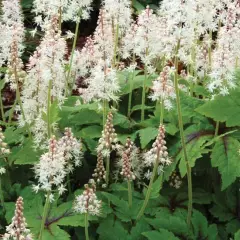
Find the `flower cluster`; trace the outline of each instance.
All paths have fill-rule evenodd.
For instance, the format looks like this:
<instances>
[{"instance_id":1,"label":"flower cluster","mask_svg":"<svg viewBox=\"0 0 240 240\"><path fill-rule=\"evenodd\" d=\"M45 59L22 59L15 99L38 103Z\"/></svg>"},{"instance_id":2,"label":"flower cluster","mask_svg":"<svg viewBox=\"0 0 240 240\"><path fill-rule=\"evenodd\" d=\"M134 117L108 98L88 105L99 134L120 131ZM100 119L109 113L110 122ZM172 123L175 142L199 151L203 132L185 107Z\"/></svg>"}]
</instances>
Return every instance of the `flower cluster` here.
<instances>
[{"instance_id":1,"label":"flower cluster","mask_svg":"<svg viewBox=\"0 0 240 240\"><path fill-rule=\"evenodd\" d=\"M47 192L52 192L56 188L60 195L66 190L64 186L64 180L67 174L73 171L73 164L78 167L81 163L81 145L78 140L74 137L70 128L66 128L65 132L63 137L57 141L54 135L49 141L49 148L48 152L43 154L40 159L39 163L35 164L34 169L35 173L35 177L38 178L38 184L32 188L37 192L41 189ZM53 200L53 195L50 195L51 199ZM71 162L74 161L74 163Z\"/></svg>"},{"instance_id":2,"label":"flower cluster","mask_svg":"<svg viewBox=\"0 0 240 240\"><path fill-rule=\"evenodd\" d=\"M2 129L0 126L0 151L1 157L5 155L10 153L10 151L8 147L7 148L7 144L8 143L4 142L5 137L2 131ZM0 175L5 173L6 171L6 169L0 165Z\"/></svg>"},{"instance_id":3,"label":"flower cluster","mask_svg":"<svg viewBox=\"0 0 240 240\"><path fill-rule=\"evenodd\" d=\"M81 144L73 135L71 128L65 128L64 136L58 141L58 145L62 147L64 150L64 157L67 162L67 170L70 172L74 171L73 170L73 165L71 162L73 159L75 167L82 165L81 164L81 159L82 155L81 148Z\"/></svg>"},{"instance_id":4,"label":"flower cluster","mask_svg":"<svg viewBox=\"0 0 240 240\"><path fill-rule=\"evenodd\" d=\"M125 151L123 152L122 159L122 171L120 173L122 176L128 180L135 180L136 176L134 174L132 170L131 156L133 152L134 147L134 143L128 137L125 147Z\"/></svg>"},{"instance_id":5,"label":"flower cluster","mask_svg":"<svg viewBox=\"0 0 240 240\"><path fill-rule=\"evenodd\" d=\"M56 187L60 195L66 190L63 184L65 176L67 175L66 166L67 165L66 160L64 156L64 148L58 144L57 140L56 139L54 135L49 141L49 151L41 156L39 163L35 164L34 169L35 173L35 177L38 178L38 185L33 187L34 191L38 192L39 189L43 190L47 192L52 192L54 189ZM53 196L51 196L52 200Z\"/></svg>"},{"instance_id":6,"label":"flower cluster","mask_svg":"<svg viewBox=\"0 0 240 240\"><path fill-rule=\"evenodd\" d=\"M93 100L100 101L104 100L111 101L109 100L117 101L118 99L117 94L120 89L117 77L116 69L114 67L110 67L114 57L114 46L115 46L112 22L112 18L109 17L104 8L100 10L97 26L93 36L87 39L87 41L84 47L80 52L76 51L74 57L73 71L72 75L76 77L85 77L85 82L89 88L82 89L81 87L79 90L85 102L88 102Z\"/></svg>"},{"instance_id":7,"label":"flower cluster","mask_svg":"<svg viewBox=\"0 0 240 240\"><path fill-rule=\"evenodd\" d=\"M1 32L0 51L0 66L6 62L10 61L11 56L12 58L12 53L13 51L17 58L20 57L24 48L22 42L23 44L24 34L24 29L22 13L19 0L6 0L2 1L2 9L3 15L1 16L0 27Z\"/></svg>"},{"instance_id":8,"label":"flower cluster","mask_svg":"<svg viewBox=\"0 0 240 240\"><path fill-rule=\"evenodd\" d=\"M118 138L117 140L117 135L113 126L113 115L110 111L107 116L107 118L101 138L99 139L99 143L97 148L97 152L102 154L104 158L105 157L109 157L112 150L114 150L118 148L118 143L117 145Z\"/></svg>"},{"instance_id":9,"label":"flower cluster","mask_svg":"<svg viewBox=\"0 0 240 240\"><path fill-rule=\"evenodd\" d=\"M153 14L153 10L147 6L146 10L142 11L138 17L137 22L133 23L127 32L125 37L124 37L122 49L123 55L124 58L129 57L131 53L135 54L140 57L141 60L145 65L150 66L152 61L157 55L158 50L156 48L157 35L160 31L159 32L160 24L159 26L157 15Z\"/></svg>"},{"instance_id":10,"label":"flower cluster","mask_svg":"<svg viewBox=\"0 0 240 240\"><path fill-rule=\"evenodd\" d=\"M104 166L103 157L101 153L98 153L97 160L97 164L95 170L94 168L94 172L92 176L95 180L96 178L96 182L99 183L103 180L105 180L106 176L106 171Z\"/></svg>"},{"instance_id":11,"label":"flower cluster","mask_svg":"<svg viewBox=\"0 0 240 240\"><path fill-rule=\"evenodd\" d=\"M61 35L61 31L59 30L58 19L55 15L49 23L44 26L45 31L45 35L34 53L30 58L28 65L27 77L26 77L23 85L22 94L23 108L25 115L25 119L21 115L19 121L21 126L27 125L31 126L31 129L34 134L34 138L36 146L45 146L43 144L47 138L47 123L43 120L42 115L47 112L48 101L57 101L59 106L64 102L65 81L65 71L64 67L66 63L65 59L66 51L66 41ZM50 100L49 97L49 92L50 94Z\"/></svg>"},{"instance_id":12,"label":"flower cluster","mask_svg":"<svg viewBox=\"0 0 240 240\"><path fill-rule=\"evenodd\" d=\"M24 209L23 205L24 205L22 197L19 197L16 202L15 214L10 225L6 227L6 229L7 233L5 233L2 239L5 240L17 239L22 240L33 240L33 237L28 228L27 230L27 226L26 221L23 215L23 209Z\"/></svg>"},{"instance_id":13,"label":"flower cluster","mask_svg":"<svg viewBox=\"0 0 240 240\"><path fill-rule=\"evenodd\" d=\"M119 29L121 34L123 34L126 29L128 29L131 23L131 1L129 0L103 0L103 7L107 15L108 19L113 19L113 24L116 28L116 25Z\"/></svg>"},{"instance_id":14,"label":"flower cluster","mask_svg":"<svg viewBox=\"0 0 240 240\"><path fill-rule=\"evenodd\" d=\"M57 0L53 1L43 0L34 0L33 5L34 6L33 10L36 15L35 20L35 21L38 25L42 25L46 23L52 16L61 14L62 21L72 21L77 22L81 20L79 19L83 19L85 20L89 18L89 15L91 10L91 6L92 0L83 0L85 1L77 0Z\"/></svg>"},{"instance_id":15,"label":"flower cluster","mask_svg":"<svg viewBox=\"0 0 240 240\"><path fill-rule=\"evenodd\" d=\"M163 102L164 105L166 109L170 110L172 107L172 105L171 100L175 99L176 95L175 94L175 90L173 82L171 78L171 75L173 71L169 66L165 66L160 74L159 78L154 81L153 82L153 87L152 85L153 94L149 96L153 101L157 101L156 100Z\"/></svg>"},{"instance_id":16,"label":"flower cluster","mask_svg":"<svg viewBox=\"0 0 240 240\"><path fill-rule=\"evenodd\" d=\"M74 209L77 213L84 214L88 213L90 215L100 215L101 205L101 201L97 199L96 192L96 188L95 183L92 179L91 181L90 179L89 184L85 184L85 189L81 195L77 196L75 200Z\"/></svg>"},{"instance_id":17,"label":"flower cluster","mask_svg":"<svg viewBox=\"0 0 240 240\"><path fill-rule=\"evenodd\" d=\"M175 188L178 189L181 187L182 183L182 181L179 175L175 172L174 171L170 177L169 184L170 186Z\"/></svg>"},{"instance_id":18,"label":"flower cluster","mask_svg":"<svg viewBox=\"0 0 240 240\"><path fill-rule=\"evenodd\" d=\"M10 152L10 151L7 147L7 143L4 142L5 137L2 131L2 129L0 126L0 154L2 155L9 154Z\"/></svg>"},{"instance_id":19,"label":"flower cluster","mask_svg":"<svg viewBox=\"0 0 240 240\"><path fill-rule=\"evenodd\" d=\"M168 153L166 145L165 136L165 127L162 125L160 125L158 135L155 141L152 146L152 149L146 153L145 152L144 158L145 158L144 162L147 167L150 167L154 165L157 160L161 169L166 165L172 164L171 163L171 161L168 156Z\"/></svg>"}]
</instances>

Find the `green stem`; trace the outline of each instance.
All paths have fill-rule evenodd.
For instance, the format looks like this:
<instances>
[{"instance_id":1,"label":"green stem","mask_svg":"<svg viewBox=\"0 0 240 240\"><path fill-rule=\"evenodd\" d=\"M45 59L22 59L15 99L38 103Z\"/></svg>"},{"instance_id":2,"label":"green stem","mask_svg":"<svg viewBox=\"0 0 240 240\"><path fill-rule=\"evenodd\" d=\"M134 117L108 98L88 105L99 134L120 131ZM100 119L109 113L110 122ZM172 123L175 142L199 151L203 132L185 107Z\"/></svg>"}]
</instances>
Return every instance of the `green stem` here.
<instances>
[{"instance_id":1,"label":"green stem","mask_svg":"<svg viewBox=\"0 0 240 240\"><path fill-rule=\"evenodd\" d=\"M79 32L80 18L82 11L80 10L78 15L79 17L79 21L77 21L76 25L74 38L71 54L69 65L69 67L66 79L66 86L65 97L68 93L68 90L70 77L71 71L73 60L75 48L76 48L77 40ZM75 82L76 81L73 81L70 93L71 95L71 92L74 86Z\"/></svg>"},{"instance_id":2,"label":"green stem","mask_svg":"<svg viewBox=\"0 0 240 240\"><path fill-rule=\"evenodd\" d=\"M219 136L218 135L220 123L219 121L216 122L215 133L215 137Z\"/></svg>"},{"instance_id":3,"label":"green stem","mask_svg":"<svg viewBox=\"0 0 240 240\"><path fill-rule=\"evenodd\" d=\"M9 112L8 123L8 125L11 125L13 116L14 110L17 104L17 100L16 98L12 107Z\"/></svg>"},{"instance_id":4,"label":"green stem","mask_svg":"<svg viewBox=\"0 0 240 240\"><path fill-rule=\"evenodd\" d=\"M61 32L62 24L62 9L60 6L59 11L59 29Z\"/></svg>"},{"instance_id":5,"label":"green stem","mask_svg":"<svg viewBox=\"0 0 240 240\"><path fill-rule=\"evenodd\" d=\"M104 128L106 121L107 118L108 104L107 100L103 100L103 128Z\"/></svg>"},{"instance_id":6,"label":"green stem","mask_svg":"<svg viewBox=\"0 0 240 240\"><path fill-rule=\"evenodd\" d=\"M132 189L131 182L132 181L128 180L128 196L129 208L133 207L132 206Z\"/></svg>"},{"instance_id":7,"label":"green stem","mask_svg":"<svg viewBox=\"0 0 240 240\"><path fill-rule=\"evenodd\" d=\"M47 101L48 99L47 106L47 119L48 133L48 137L50 140L51 136L51 94L52 84L52 80L49 81L48 92L48 97Z\"/></svg>"},{"instance_id":8,"label":"green stem","mask_svg":"<svg viewBox=\"0 0 240 240\"><path fill-rule=\"evenodd\" d=\"M3 194L2 185L2 181L0 176L0 199L3 209L5 210L4 196Z\"/></svg>"},{"instance_id":9,"label":"green stem","mask_svg":"<svg viewBox=\"0 0 240 240\"><path fill-rule=\"evenodd\" d=\"M16 86L17 84L16 93L16 97L17 101L19 104L21 112L22 113L23 119L26 124L28 133L30 138L32 137L31 131L29 125L26 121L26 119L22 103L20 95L19 84L18 85L18 80L16 77Z\"/></svg>"},{"instance_id":10,"label":"green stem","mask_svg":"<svg viewBox=\"0 0 240 240\"><path fill-rule=\"evenodd\" d=\"M164 104L163 100L161 100L160 105L160 124L163 124L164 112Z\"/></svg>"},{"instance_id":11,"label":"green stem","mask_svg":"<svg viewBox=\"0 0 240 240\"><path fill-rule=\"evenodd\" d=\"M146 206L147 208L148 201L149 201L152 189L153 181L154 183L155 175L156 175L159 163L159 161L158 157L157 157L151 177L150 181L146 195L144 202L138 214L136 219L137 221L140 220L140 219L144 213Z\"/></svg>"},{"instance_id":12,"label":"green stem","mask_svg":"<svg viewBox=\"0 0 240 240\"><path fill-rule=\"evenodd\" d=\"M0 102L1 114L3 122L7 121L6 120L4 112L3 104L2 97L2 90L0 90Z\"/></svg>"},{"instance_id":13,"label":"green stem","mask_svg":"<svg viewBox=\"0 0 240 240\"><path fill-rule=\"evenodd\" d=\"M192 185L191 172L191 168L189 164L188 157L186 149L185 137L184 136L183 124L181 108L179 91L178 82L178 57L177 59L178 46L177 49L175 59L175 67L174 82L176 94L176 100L177 106L178 118L180 133L182 145L184 156L185 161L187 170L188 188L188 208L187 223L190 228L191 221L192 209Z\"/></svg>"},{"instance_id":14,"label":"green stem","mask_svg":"<svg viewBox=\"0 0 240 240\"><path fill-rule=\"evenodd\" d=\"M69 193L71 194L72 193L71 184L70 175L68 172L67 176L68 188Z\"/></svg>"},{"instance_id":15,"label":"green stem","mask_svg":"<svg viewBox=\"0 0 240 240\"><path fill-rule=\"evenodd\" d=\"M85 227L85 239L88 240L89 240L88 226L89 225L88 220L88 213L85 213L85 225L84 223Z\"/></svg>"},{"instance_id":16,"label":"green stem","mask_svg":"<svg viewBox=\"0 0 240 240\"><path fill-rule=\"evenodd\" d=\"M116 66L117 53L118 45L119 31L119 24L117 24L116 27L115 40L114 49L113 64L113 68L117 67Z\"/></svg>"},{"instance_id":17,"label":"green stem","mask_svg":"<svg viewBox=\"0 0 240 240\"><path fill-rule=\"evenodd\" d=\"M130 119L131 112L132 102L132 98L133 86L133 82L135 74L136 73L133 73L131 78L130 79L130 89L128 103L128 111L127 115Z\"/></svg>"},{"instance_id":18,"label":"green stem","mask_svg":"<svg viewBox=\"0 0 240 240\"><path fill-rule=\"evenodd\" d=\"M145 86L147 78L147 70L145 65L144 72L144 76L145 76L143 81L142 92L142 98L141 113L141 121L144 121L145 117L145 101L146 95Z\"/></svg>"},{"instance_id":19,"label":"green stem","mask_svg":"<svg viewBox=\"0 0 240 240\"><path fill-rule=\"evenodd\" d=\"M210 44L208 51L209 65L209 71L211 71L212 67L212 47ZM210 31L209 36L211 43L212 41L212 31Z\"/></svg>"},{"instance_id":20,"label":"green stem","mask_svg":"<svg viewBox=\"0 0 240 240\"><path fill-rule=\"evenodd\" d=\"M106 183L108 186L109 181L110 167L110 156L107 156L106 159Z\"/></svg>"},{"instance_id":21,"label":"green stem","mask_svg":"<svg viewBox=\"0 0 240 240\"><path fill-rule=\"evenodd\" d=\"M50 203L50 192L48 192L47 195L46 201L44 207L43 214L42 218L40 231L38 240L42 240L42 237L45 226L46 218L47 220L48 211Z\"/></svg>"}]
</instances>

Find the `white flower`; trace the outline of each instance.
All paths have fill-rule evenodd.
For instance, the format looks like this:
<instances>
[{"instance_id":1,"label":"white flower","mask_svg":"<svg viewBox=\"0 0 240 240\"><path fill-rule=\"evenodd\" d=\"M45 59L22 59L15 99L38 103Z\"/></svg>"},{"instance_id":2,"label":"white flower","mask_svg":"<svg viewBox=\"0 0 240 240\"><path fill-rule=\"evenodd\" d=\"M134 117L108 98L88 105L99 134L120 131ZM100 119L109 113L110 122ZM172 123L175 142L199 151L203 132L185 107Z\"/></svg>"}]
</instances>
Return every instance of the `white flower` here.
<instances>
[{"instance_id":1,"label":"white flower","mask_svg":"<svg viewBox=\"0 0 240 240\"><path fill-rule=\"evenodd\" d=\"M66 89L65 76L65 63L66 65L65 57L67 52L66 49L66 42L58 28L58 18L54 17L51 20L51 24L46 25L45 34L39 46L29 60L27 75L23 84L22 94L21 98L23 102L23 108L25 115L25 120L21 114L19 119L19 123L22 127L27 123L31 128L31 129L34 134L34 138L36 145L46 147L42 145L47 140L47 131L46 122L42 119L43 113L47 114L48 98L48 93L49 85L51 88L51 101L57 101L59 107L65 101L64 93ZM54 125L50 126L54 128Z\"/></svg>"},{"instance_id":2,"label":"white flower","mask_svg":"<svg viewBox=\"0 0 240 240\"><path fill-rule=\"evenodd\" d=\"M6 169L2 167L0 167L0 175L2 175L6 173Z\"/></svg>"},{"instance_id":3,"label":"white flower","mask_svg":"<svg viewBox=\"0 0 240 240\"><path fill-rule=\"evenodd\" d=\"M95 194L96 190L95 183L90 183L90 187L87 183L84 187L85 187L85 189L82 194L76 197L74 206L74 210L78 213L83 214L87 213L90 215L100 215L101 205L101 201L97 199L96 192Z\"/></svg>"},{"instance_id":4,"label":"white flower","mask_svg":"<svg viewBox=\"0 0 240 240\"><path fill-rule=\"evenodd\" d=\"M58 188L60 187L60 190L62 190L62 186L61 186L64 181L65 176L67 175L66 168L66 164L67 164L66 160L64 156L64 148L58 145L58 143L54 136L52 137L49 142L49 151L41 156L39 163L35 164L34 168L35 174L35 176L38 180L38 185L34 187L34 190L37 191L40 189L45 191L48 192L54 190L55 187Z\"/></svg>"},{"instance_id":5,"label":"white flower","mask_svg":"<svg viewBox=\"0 0 240 240\"><path fill-rule=\"evenodd\" d=\"M103 0L103 7L106 13L108 19L113 19L113 23L116 29L117 24L118 26L122 35L126 29L128 29L131 23L131 1L129 0Z\"/></svg>"},{"instance_id":6,"label":"white flower","mask_svg":"<svg viewBox=\"0 0 240 240\"><path fill-rule=\"evenodd\" d=\"M100 65L96 65L92 70L92 73L90 77L85 80L85 81L88 85L88 89L80 89L80 91L81 95L85 102L89 102L93 100L100 101L104 100L111 101L111 100L115 101L119 100L117 94L120 90L120 88L117 77L116 70L112 69L113 68L104 69L104 67Z\"/></svg>"},{"instance_id":7,"label":"white flower","mask_svg":"<svg viewBox=\"0 0 240 240\"><path fill-rule=\"evenodd\" d=\"M173 82L171 78L171 74L173 70L170 67L166 66L160 74L159 78L153 81L153 84L152 88L153 92L151 96L150 94L150 98L154 101L162 101L166 109L169 110L173 107L172 106L171 100L174 100L176 96L175 93L174 83Z\"/></svg>"},{"instance_id":8,"label":"white flower","mask_svg":"<svg viewBox=\"0 0 240 240\"><path fill-rule=\"evenodd\" d=\"M33 237L28 228L27 230L27 224L23 214L23 198L21 197L19 197L16 202L15 214L10 225L6 227L7 234L6 232L1 239L6 240L10 239L29 240L33 240Z\"/></svg>"}]
</instances>

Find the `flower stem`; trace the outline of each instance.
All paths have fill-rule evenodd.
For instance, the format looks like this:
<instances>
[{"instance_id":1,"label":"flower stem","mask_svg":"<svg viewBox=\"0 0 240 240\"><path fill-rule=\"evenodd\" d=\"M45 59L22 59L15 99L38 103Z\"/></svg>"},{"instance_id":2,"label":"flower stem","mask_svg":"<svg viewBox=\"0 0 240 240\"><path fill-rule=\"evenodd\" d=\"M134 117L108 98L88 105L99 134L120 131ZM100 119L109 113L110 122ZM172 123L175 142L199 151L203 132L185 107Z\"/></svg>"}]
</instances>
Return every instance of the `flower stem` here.
<instances>
[{"instance_id":1,"label":"flower stem","mask_svg":"<svg viewBox=\"0 0 240 240\"><path fill-rule=\"evenodd\" d=\"M70 76L73 60L74 52L76 47L78 35L79 33L80 17L82 12L80 9L78 16L79 16L79 19L76 24L74 39L72 48L70 60L69 64L69 68L67 73L66 82L66 86L65 97L68 93L68 89L69 85ZM75 82L76 81L73 81L70 91L70 95L71 93L71 92L74 86Z\"/></svg>"},{"instance_id":2,"label":"flower stem","mask_svg":"<svg viewBox=\"0 0 240 240\"><path fill-rule=\"evenodd\" d=\"M134 74L135 74L134 72L130 78L130 89L128 103L128 111L127 115L130 119L131 112L132 102L132 96L133 86Z\"/></svg>"},{"instance_id":3,"label":"flower stem","mask_svg":"<svg viewBox=\"0 0 240 240\"><path fill-rule=\"evenodd\" d=\"M184 156L185 161L187 170L188 188L188 208L187 223L190 228L191 221L192 209L192 187L191 168L188 159L188 155L187 155L185 139L184 134L183 125L182 114L181 110L180 99L178 83L178 60L177 56L178 48L177 46L177 50L175 58L175 67L174 82L176 94L176 100L177 106L178 118L180 133L182 145Z\"/></svg>"},{"instance_id":4,"label":"flower stem","mask_svg":"<svg viewBox=\"0 0 240 240\"><path fill-rule=\"evenodd\" d=\"M155 162L153 171L151 177L150 181L146 195L144 202L138 214L136 219L137 221L140 220L140 219L144 213L146 206L147 208L148 201L149 201L152 189L153 182L155 178L155 174L156 175L159 163L159 161L158 156Z\"/></svg>"},{"instance_id":5,"label":"flower stem","mask_svg":"<svg viewBox=\"0 0 240 240\"><path fill-rule=\"evenodd\" d=\"M116 64L117 54L118 45L119 33L119 24L117 24L116 27L115 40L114 49L113 64L113 68L116 68Z\"/></svg>"},{"instance_id":6,"label":"flower stem","mask_svg":"<svg viewBox=\"0 0 240 240\"><path fill-rule=\"evenodd\" d=\"M5 210L4 197L2 187L2 181L0 176L0 198L1 204L4 210Z\"/></svg>"},{"instance_id":7,"label":"flower stem","mask_svg":"<svg viewBox=\"0 0 240 240\"><path fill-rule=\"evenodd\" d=\"M219 121L216 122L215 133L215 137L219 136L218 135L220 123Z\"/></svg>"},{"instance_id":8,"label":"flower stem","mask_svg":"<svg viewBox=\"0 0 240 240\"><path fill-rule=\"evenodd\" d=\"M129 208L133 207L132 206L132 189L131 182L132 181L128 180L128 196Z\"/></svg>"},{"instance_id":9,"label":"flower stem","mask_svg":"<svg viewBox=\"0 0 240 240\"><path fill-rule=\"evenodd\" d=\"M88 222L88 213L85 213L85 239L88 240L89 240L88 226L89 225Z\"/></svg>"},{"instance_id":10,"label":"flower stem","mask_svg":"<svg viewBox=\"0 0 240 240\"><path fill-rule=\"evenodd\" d=\"M106 122L107 116L107 112L108 104L107 100L103 100L103 129L104 127Z\"/></svg>"},{"instance_id":11,"label":"flower stem","mask_svg":"<svg viewBox=\"0 0 240 240\"><path fill-rule=\"evenodd\" d=\"M106 159L106 183L108 186L109 181L110 167L110 156L107 156Z\"/></svg>"},{"instance_id":12,"label":"flower stem","mask_svg":"<svg viewBox=\"0 0 240 240\"><path fill-rule=\"evenodd\" d=\"M4 112L3 104L2 97L2 90L0 90L0 102L1 114L3 122L7 121L6 120Z\"/></svg>"},{"instance_id":13,"label":"flower stem","mask_svg":"<svg viewBox=\"0 0 240 240\"><path fill-rule=\"evenodd\" d=\"M146 92L145 88L147 77L147 70L146 65L144 71L144 76L145 76L143 81L142 92L142 98L141 113L141 121L144 121L145 117L145 104Z\"/></svg>"},{"instance_id":14,"label":"flower stem","mask_svg":"<svg viewBox=\"0 0 240 240\"><path fill-rule=\"evenodd\" d=\"M71 184L70 173L67 174L68 190L70 194L72 193Z\"/></svg>"},{"instance_id":15,"label":"flower stem","mask_svg":"<svg viewBox=\"0 0 240 240\"><path fill-rule=\"evenodd\" d=\"M30 138L31 138L32 135L31 132L29 125L26 121L26 119L22 103L20 95L19 85L17 79L16 81L17 85L16 92L16 97L17 101L19 104L21 112L22 113L23 119L26 124L28 133Z\"/></svg>"},{"instance_id":16,"label":"flower stem","mask_svg":"<svg viewBox=\"0 0 240 240\"><path fill-rule=\"evenodd\" d=\"M48 138L51 138L51 94L52 84L52 80L49 81L48 91L48 95L47 110L47 118L48 134Z\"/></svg>"},{"instance_id":17,"label":"flower stem","mask_svg":"<svg viewBox=\"0 0 240 240\"><path fill-rule=\"evenodd\" d=\"M129 91L130 90L129 94L128 105L128 111L127 116L130 118L131 113L132 101L133 83L135 75L135 72L133 71L131 76L130 79L130 87ZM135 63L135 54L133 54L133 58L132 61L134 65Z\"/></svg>"},{"instance_id":18,"label":"flower stem","mask_svg":"<svg viewBox=\"0 0 240 240\"><path fill-rule=\"evenodd\" d=\"M163 124L164 110L164 105L163 100L161 100L160 105L160 124Z\"/></svg>"},{"instance_id":19,"label":"flower stem","mask_svg":"<svg viewBox=\"0 0 240 240\"><path fill-rule=\"evenodd\" d=\"M47 219L48 211L50 203L50 192L48 192L47 195L46 201L44 207L42 219L40 231L38 240L42 240L42 237L45 225L46 219Z\"/></svg>"}]
</instances>

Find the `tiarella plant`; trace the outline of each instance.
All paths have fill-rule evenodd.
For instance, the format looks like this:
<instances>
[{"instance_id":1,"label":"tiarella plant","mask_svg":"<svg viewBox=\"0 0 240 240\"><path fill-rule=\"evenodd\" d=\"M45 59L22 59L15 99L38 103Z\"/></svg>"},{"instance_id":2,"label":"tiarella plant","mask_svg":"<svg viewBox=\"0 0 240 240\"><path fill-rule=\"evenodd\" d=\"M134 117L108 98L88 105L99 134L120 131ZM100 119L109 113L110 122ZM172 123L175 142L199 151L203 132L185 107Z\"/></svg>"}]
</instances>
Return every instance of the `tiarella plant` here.
<instances>
[{"instance_id":1,"label":"tiarella plant","mask_svg":"<svg viewBox=\"0 0 240 240\"><path fill-rule=\"evenodd\" d=\"M240 33L240 0L161 0L157 6L156 1L106 0L99 1L81 0L2 0L0 8L0 114L0 238L12 240L57 240L80 239L125 240L164 239L197 240L201 239L216 240L240 240L240 134L240 87L239 83ZM90 20L95 29L89 28ZM23 198L26 205L23 210Z\"/></svg>"}]
</instances>

